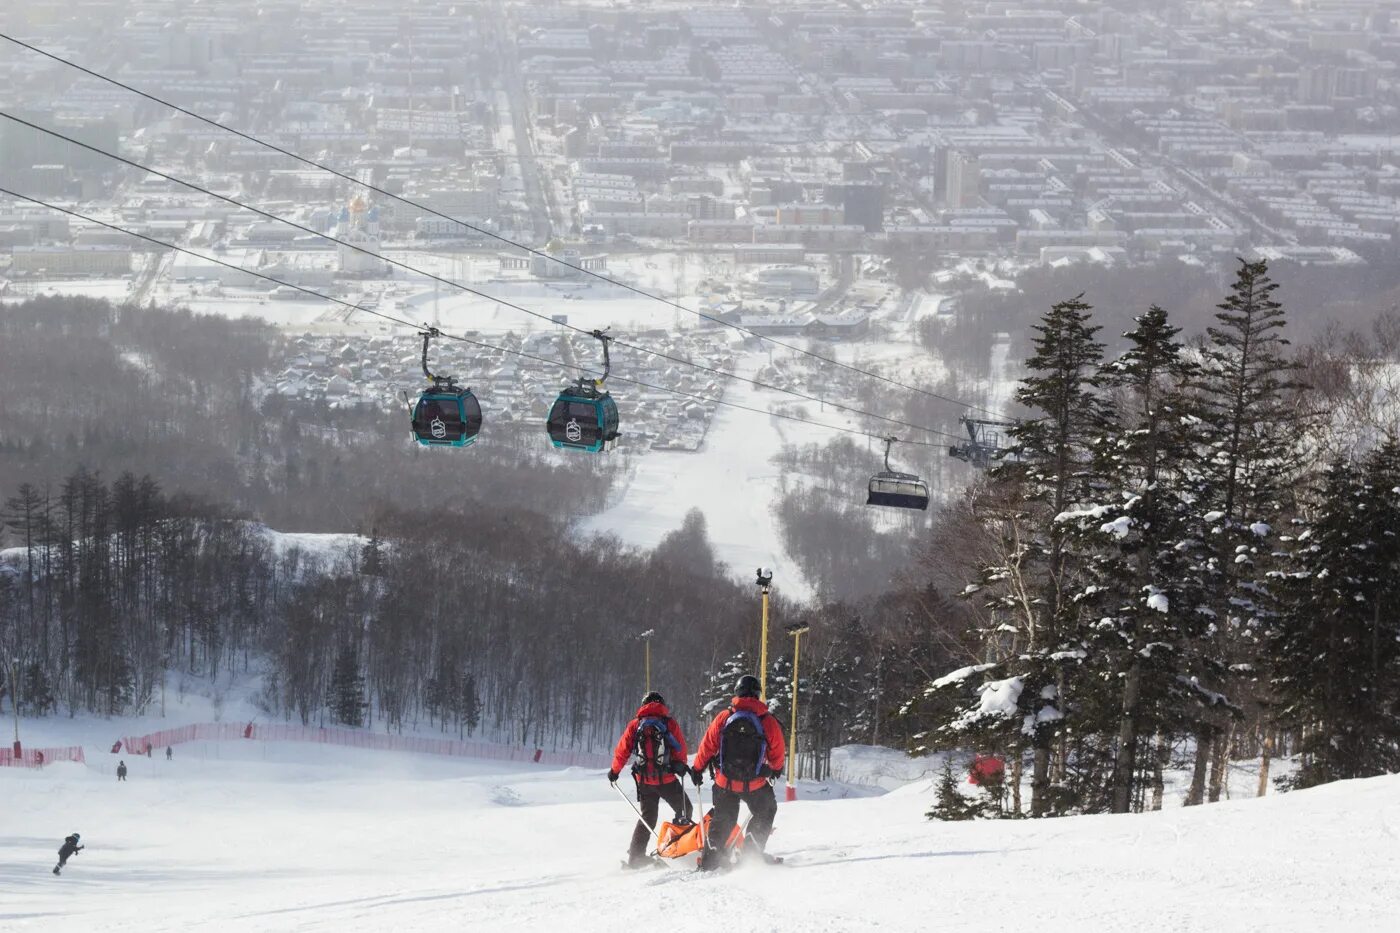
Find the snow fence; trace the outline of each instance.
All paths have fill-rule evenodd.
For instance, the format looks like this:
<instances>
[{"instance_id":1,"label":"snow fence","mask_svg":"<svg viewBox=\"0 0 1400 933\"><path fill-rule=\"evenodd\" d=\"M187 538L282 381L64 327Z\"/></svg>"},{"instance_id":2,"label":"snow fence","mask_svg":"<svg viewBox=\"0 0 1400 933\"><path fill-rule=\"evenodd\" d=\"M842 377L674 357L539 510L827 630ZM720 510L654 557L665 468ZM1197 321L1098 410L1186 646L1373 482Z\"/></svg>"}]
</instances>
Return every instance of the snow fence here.
<instances>
[{"instance_id":1,"label":"snow fence","mask_svg":"<svg viewBox=\"0 0 1400 933\"><path fill-rule=\"evenodd\" d=\"M312 727L287 724L262 724L251 722L246 724L232 723L201 723L163 730L148 735L122 738L112 746L112 753L118 753L124 748L128 755L148 755L155 749L189 742L250 740L303 742L380 751L407 752L469 758L532 763L563 767L607 768L610 763L610 757L582 751L556 751L484 742L396 735L340 728Z\"/></svg>"},{"instance_id":2,"label":"snow fence","mask_svg":"<svg viewBox=\"0 0 1400 933\"><path fill-rule=\"evenodd\" d=\"M65 747L36 749L32 748L23 748L18 758L10 748L0 749L0 767L39 767L57 762L67 762L86 763L82 745Z\"/></svg>"}]
</instances>

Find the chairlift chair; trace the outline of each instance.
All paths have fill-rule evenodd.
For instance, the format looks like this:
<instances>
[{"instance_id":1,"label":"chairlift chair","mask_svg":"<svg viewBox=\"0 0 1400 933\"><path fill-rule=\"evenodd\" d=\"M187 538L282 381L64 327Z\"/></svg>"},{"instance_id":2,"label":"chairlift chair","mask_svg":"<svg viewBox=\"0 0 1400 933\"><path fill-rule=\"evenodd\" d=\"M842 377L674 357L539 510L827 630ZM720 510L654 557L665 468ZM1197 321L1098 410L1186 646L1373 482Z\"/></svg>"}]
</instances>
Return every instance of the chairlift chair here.
<instances>
[{"instance_id":1,"label":"chairlift chair","mask_svg":"<svg viewBox=\"0 0 1400 933\"><path fill-rule=\"evenodd\" d=\"M867 505L923 510L927 509L930 497L927 484L916 475L892 470L889 461L890 448L897 438L892 436L885 439L885 471L873 475L869 482Z\"/></svg>"}]
</instances>

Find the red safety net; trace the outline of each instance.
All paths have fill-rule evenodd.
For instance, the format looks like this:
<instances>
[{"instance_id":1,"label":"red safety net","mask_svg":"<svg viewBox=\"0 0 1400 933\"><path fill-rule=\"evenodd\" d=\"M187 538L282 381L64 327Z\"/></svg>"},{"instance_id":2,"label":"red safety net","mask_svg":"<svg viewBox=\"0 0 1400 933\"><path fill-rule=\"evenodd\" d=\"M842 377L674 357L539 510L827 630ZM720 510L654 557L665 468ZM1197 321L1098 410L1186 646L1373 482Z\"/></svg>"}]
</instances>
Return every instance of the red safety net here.
<instances>
[{"instance_id":1,"label":"red safety net","mask_svg":"<svg viewBox=\"0 0 1400 933\"><path fill-rule=\"evenodd\" d=\"M16 758L12 749L8 748L0 749L0 767L38 767L58 762L68 762L85 763L83 746L71 746L54 748L23 748L20 756Z\"/></svg>"},{"instance_id":2,"label":"red safety net","mask_svg":"<svg viewBox=\"0 0 1400 933\"><path fill-rule=\"evenodd\" d=\"M408 752L505 761L532 762L555 766L605 768L611 763L607 755L571 750L555 751L485 742L396 735L333 727L314 727L286 724L234 723L202 723L173 728L138 737L127 737L120 741L129 755L145 755L152 749L199 741L234 741L244 739L303 742L382 751Z\"/></svg>"}]
</instances>

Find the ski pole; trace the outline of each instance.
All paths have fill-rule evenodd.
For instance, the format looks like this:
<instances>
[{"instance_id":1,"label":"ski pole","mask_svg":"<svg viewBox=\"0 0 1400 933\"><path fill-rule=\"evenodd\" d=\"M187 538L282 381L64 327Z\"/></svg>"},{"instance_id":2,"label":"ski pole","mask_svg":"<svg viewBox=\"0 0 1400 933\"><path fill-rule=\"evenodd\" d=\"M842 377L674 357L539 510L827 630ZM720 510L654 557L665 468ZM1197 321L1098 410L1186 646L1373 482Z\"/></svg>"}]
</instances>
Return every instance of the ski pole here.
<instances>
[{"instance_id":1,"label":"ski pole","mask_svg":"<svg viewBox=\"0 0 1400 933\"><path fill-rule=\"evenodd\" d=\"M614 783L612 785L634 811L638 817L643 826L646 826L654 842L652 850L649 854L653 856L657 855L659 851L659 839L656 828L647 822L645 818L641 812L631 799L627 797L623 791Z\"/></svg>"},{"instance_id":2,"label":"ski pole","mask_svg":"<svg viewBox=\"0 0 1400 933\"><path fill-rule=\"evenodd\" d=\"M708 825L705 820L705 814L703 800L704 795L703 782L697 785L697 798L699 802L700 809L696 821L699 826L703 848L709 848Z\"/></svg>"},{"instance_id":3,"label":"ski pole","mask_svg":"<svg viewBox=\"0 0 1400 933\"><path fill-rule=\"evenodd\" d=\"M628 804L638 816L640 823L648 829L649 835L653 839L657 836L656 828L647 822L645 818L639 809L631 799L627 797L620 787L614 782L612 786ZM654 847L652 854L654 855L656 851Z\"/></svg>"},{"instance_id":4,"label":"ski pole","mask_svg":"<svg viewBox=\"0 0 1400 933\"><path fill-rule=\"evenodd\" d=\"M655 830L653 826L647 822L640 810L636 805L622 790L616 783L612 783L611 785L636 813L640 822L650 830L654 834Z\"/></svg>"}]
</instances>

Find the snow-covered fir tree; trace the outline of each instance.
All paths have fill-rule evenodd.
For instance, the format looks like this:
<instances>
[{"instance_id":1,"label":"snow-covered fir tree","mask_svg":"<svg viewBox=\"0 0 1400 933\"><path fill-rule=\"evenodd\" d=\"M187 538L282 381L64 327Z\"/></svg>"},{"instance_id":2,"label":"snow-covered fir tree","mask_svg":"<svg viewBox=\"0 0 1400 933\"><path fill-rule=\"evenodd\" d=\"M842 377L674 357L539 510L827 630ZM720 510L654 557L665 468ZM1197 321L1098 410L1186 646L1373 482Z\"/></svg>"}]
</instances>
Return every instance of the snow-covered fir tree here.
<instances>
[{"instance_id":1,"label":"snow-covered fir tree","mask_svg":"<svg viewBox=\"0 0 1400 933\"><path fill-rule=\"evenodd\" d=\"M1297 443L1305 422L1295 403L1297 364L1288 357L1283 306L1273 297L1278 285L1269 278L1266 262L1241 262L1229 295L1221 304L1203 350L1197 391L1203 430L1193 529L1184 541L1193 557L1189 572L1204 594L1203 610L1212 614L1211 628L1194 659L1196 683L1230 702L1216 705L1226 711L1204 720L1197 732L1196 758L1188 804L1220 797L1237 719L1234 710L1259 700L1259 639L1276 611L1268 581L1273 551L1272 534L1290 508L1290 485L1298 470Z\"/></svg>"},{"instance_id":2,"label":"snow-covered fir tree","mask_svg":"<svg viewBox=\"0 0 1400 933\"><path fill-rule=\"evenodd\" d=\"M963 821L975 819L982 809L977 801L970 799L961 792L959 781L953 772L950 759L945 758L936 786L934 804L926 813L926 817L931 820L948 821Z\"/></svg>"},{"instance_id":3,"label":"snow-covered fir tree","mask_svg":"<svg viewBox=\"0 0 1400 933\"><path fill-rule=\"evenodd\" d=\"M698 712L701 722L707 724L714 715L726 707L734 695L734 689L739 679L746 674L756 674L756 665L746 651L740 651L723 661L716 670L709 673L707 684L701 695Z\"/></svg>"},{"instance_id":4,"label":"snow-covered fir tree","mask_svg":"<svg viewBox=\"0 0 1400 933\"><path fill-rule=\"evenodd\" d=\"M1181 730L1201 698L1190 686L1189 659L1205 625L1198 609L1202 594L1194 592L1180 545L1192 513L1192 498L1187 492L1195 459L1194 441L1199 420L1187 384L1195 369L1165 311L1155 306L1137 318L1124 353L1103 368L1101 383L1114 401L1113 414L1096 446L1095 499L1059 516L1069 529L1083 564L1072 595L1089 622L1085 627L1086 667L1093 673L1081 687L1079 717L1084 727L1104 736L1105 755L1113 757L1106 805L1114 812L1128 812L1134 801L1144 736L1161 737Z\"/></svg>"},{"instance_id":5,"label":"snow-covered fir tree","mask_svg":"<svg viewBox=\"0 0 1400 933\"><path fill-rule=\"evenodd\" d=\"M804 647L799 706L799 727L802 731L800 750L805 762L802 773L814 779L822 779L830 773L832 750L844 744L869 742L870 697L874 687L874 673L871 666L870 633L858 618L848 618L827 640L823 651L817 655L810 646Z\"/></svg>"},{"instance_id":6,"label":"snow-covered fir tree","mask_svg":"<svg viewBox=\"0 0 1400 933\"><path fill-rule=\"evenodd\" d=\"M1028 748L1032 756L1032 816L1064 811L1051 779L1064 776L1067 751L1062 742L1069 731L1065 717L1073 705L1071 682L1081 677L1086 644L1071 586L1080 560L1072 551L1071 524L1059 517L1094 496L1094 453L1107 421L1106 406L1098 390L1104 348L1091 321L1091 308L1080 296L1054 305L1036 327L1035 351L1026 364L1029 373L1017 391L1016 400L1034 415L1009 430L1013 442L1007 460L992 473L991 487L981 506L981 517L994 543L995 556L985 565L981 581L970 588L986 598L992 624L987 633L985 662L933 681L927 698L937 705L951 694L954 702L938 731L1018 751ZM1059 743L1058 769L1052 776L1052 754Z\"/></svg>"},{"instance_id":7,"label":"snow-covered fir tree","mask_svg":"<svg viewBox=\"0 0 1400 933\"><path fill-rule=\"evenodd\" d=\"M1275 721L1302 736L1300 768L1289 783L1298 787L1400 771L1400 717L1392 699L1400 694L1400 442L1392 439L1358 463L1338 459L1325 476L1317 506L1307 520L1296 522L1289 561L1282 574L1286 606L1268 638L1278 710Z\"/></svg>"}]
</instances>

